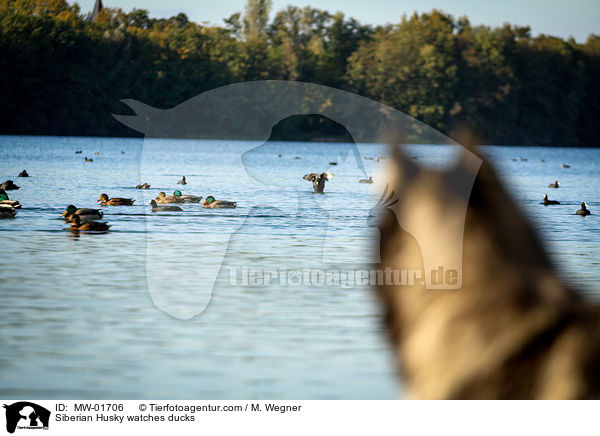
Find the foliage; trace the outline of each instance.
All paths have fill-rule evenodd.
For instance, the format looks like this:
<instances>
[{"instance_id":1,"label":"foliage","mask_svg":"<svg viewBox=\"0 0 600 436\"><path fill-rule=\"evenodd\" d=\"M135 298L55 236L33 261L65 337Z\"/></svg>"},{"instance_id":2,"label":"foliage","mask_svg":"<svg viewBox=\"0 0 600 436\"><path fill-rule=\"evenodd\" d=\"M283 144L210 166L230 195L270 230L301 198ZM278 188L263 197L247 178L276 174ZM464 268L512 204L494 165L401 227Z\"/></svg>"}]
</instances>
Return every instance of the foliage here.
<instances>
[{"instance_id":1,"label":"foliage","mask_svg":"<svg viewBox=\"0 0 600 436\"><path fill-rule=\"evenodd\" d=\"M0 96L0 133L25 134L98 135L134 135L109 115L125 111L119 100L130 97L160 108L170 108L201 92L220 86L247 80L278 79L306 81L337 87L361 94L396 108L448 134L457 124L475 127L485 142L498 143L556 145L600 145L600 135L595 128L600 115L600 36L592 34L584 44L545 35L532 37L529 28L507 25L497 28L473 26L465 16L457 19L438 10L402 18L401 23L374 28L338 13L333 14L316 8L288 6L269 19L271 0L249 0L243 13L232 14L221 27L192 23L184 13L167 19L152 19L146 10L103 9L95 21L64 0L0 0L0 79L5 86ZM285 129L290 135L306 139L314 122L298 119Z\"/></svg>"}]
</instances>

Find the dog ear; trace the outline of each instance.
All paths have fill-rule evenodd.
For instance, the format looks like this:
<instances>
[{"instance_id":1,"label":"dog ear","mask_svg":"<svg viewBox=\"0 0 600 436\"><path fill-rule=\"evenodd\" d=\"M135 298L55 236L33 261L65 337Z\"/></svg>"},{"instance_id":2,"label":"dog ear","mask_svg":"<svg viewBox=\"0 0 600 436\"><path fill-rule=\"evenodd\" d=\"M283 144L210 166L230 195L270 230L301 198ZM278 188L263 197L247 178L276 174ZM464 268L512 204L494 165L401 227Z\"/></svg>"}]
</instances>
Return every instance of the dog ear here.
<instances>
[{"instance_id":1,"label":"dog ear","mask_svg":"<svg viewBox=\"0 0 600 436\"><path fill-rule=\"evenodd\" d=\"M128 115L111 114L115 119L127 126L142 133L148 133L153 123L156 124L157 120L160 120L162 116L166 111L152 107L136 100L128 99L124 99L120 101L129 107L137 114L132 116Z\"/></svg>"}]
</instances>

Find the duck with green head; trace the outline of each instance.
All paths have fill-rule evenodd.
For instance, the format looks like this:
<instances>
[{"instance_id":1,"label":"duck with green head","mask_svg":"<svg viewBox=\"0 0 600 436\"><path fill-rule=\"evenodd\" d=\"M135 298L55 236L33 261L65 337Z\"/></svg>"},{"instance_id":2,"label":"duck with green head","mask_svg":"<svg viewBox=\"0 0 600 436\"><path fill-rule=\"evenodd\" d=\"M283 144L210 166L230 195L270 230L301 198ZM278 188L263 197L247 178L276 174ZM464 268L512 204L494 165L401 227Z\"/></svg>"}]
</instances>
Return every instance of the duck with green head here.
<instances>
[{"instance_id":1,"label":"duck with green head","mask_svg":"<svg viewBox=\"0 0 600 436\"><path fill-rule=\"evenodd\" d=\"M103 217L103 213L101 210L88 208L82 208L78 209L75 205L68 205L65 211L62 215L65 219L69 220L75 214L79 216L81 220L85 222L88 221L101 219Z\"/></svg>"},{"instance_id":2,"label":"duck with green head","mask_svg":"<svg viewBox=\"0 0 600 436\"><path fill-rule=\"evenodd\" d=\"M204 209L205 208L235 208L238 204L235 202L221 200L217 200L212 196L208 196L203 204Z\"/></svg>"},{"instance_id":3,"label":"duck with green head","mask_svg":"<svg viewBox=\"0 0 600 436\"><path fill-rule=\"evenodd\" d=\"M173 195L169 196L166 196L165 192L159 192L155 200L158 204L163 204L180 203L184 203L184 200L178 197Z\"/></svg>"},{"instance_id":4,"label":"duck with green head","mask_svg":"<svg viewBox=\"0 0 600 436\"><path fill-rule=\"evenodd\" d=\"M181 191L177 190L173 192L173 197L175 197L181 200L185 203L200 203L203 197L202 196L188 195L183 195Z\"/></svg>"},{"instance_id":5,"label":"duck with green head","mask_svg":"<svg viewBox=\"0 0 600 436\"><path fill-rule=\"evenodd\" d=\"M109 198L107 194L103 193L97 201L101 203L101 205L106 206L113 206L128 205L126 206L132 205L135 201L135 199L113 197L115 198Z\"/></svg>"},{"instance_id":6,"label":"duck with green head","mask_svg":"<svg viewBox=\"0 0 600 436\"><path fill-rule=\"evenodd\" d=\"M4 190L0 188L0 208L12 208L16 209L21 208L21 203L20 205L19 201L14 200L10 200L8 196Z\"/></svg>"}]
</instances>

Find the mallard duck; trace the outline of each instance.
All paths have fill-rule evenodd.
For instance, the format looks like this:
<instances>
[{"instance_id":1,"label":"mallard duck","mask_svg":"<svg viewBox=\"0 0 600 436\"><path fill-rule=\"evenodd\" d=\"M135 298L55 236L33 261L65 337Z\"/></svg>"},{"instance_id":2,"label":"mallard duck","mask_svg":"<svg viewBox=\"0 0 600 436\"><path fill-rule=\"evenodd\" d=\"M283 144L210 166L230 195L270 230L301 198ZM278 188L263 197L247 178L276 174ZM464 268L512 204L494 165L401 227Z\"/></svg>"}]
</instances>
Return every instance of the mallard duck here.
<instances>
[{"instance_id":1,"label":"mallard duck","mask_svg":"<svg viewBox=\"0 0 600 436\"><path fill-rule=\"evenodd\" d=\"M8 207L0 207L0 219L9 218L13 218L16 214L17 213L16 209Z\"/></svg>"},{"instance_id":2,"label":"mallard duck","mask_svg":"<svg viewBox=\"0 0 600 436\"><path fill-rule=\"evenodd\" d=\"M142 183L144 184L140 184L136 185L136 189L149 189L151 185L147 183Z\"/></svg>"},{"instance_id":3,"label":"mallard duck","mask_svg":"<svg viewBox=\"0 0 600 436\"><path fill-rule=\"evenodd\" d=\"M562 163L561 166L561 167L566 168L570 168L570 165Z\"/></svg>"},{"instance_id":4,"label":"mallard duck","mask_svg":"<svg viewBox=\"0 0 600 436\"><path fill-rule=\"evenodd\" d=\"M203 204L204 209L205 208L235 208L238 204L235 202L221 200L217 200L212 196L208 196Z\"/></svg>"},{"instance_id":5,"label":"mallard duck","mask_svg":"<svg viewBox=\"0 0 600 436\"><path fill-rule=\"evenodd\" d=\"M20 173L19 173L18 177L29 177L29 175L26 170L24 170Z\"/></svg>"},{"instance_id":6,"label":"mallard duck","mask_svg":"<svg viewBox=\"0 0 600 436\"><path fill-rule=\"evenodd\" d=\"M303 177L304 180L311 181L313 185L314 193L323 193L325 184L325 182L331 180L334 176L332 173L324 172L319 175L315 173L308 174Z\"/></svg>"},{"instance_id":7,"label":"mallard duck","mask_svg":"<svg viewBox=\"0 0 600 436\"><path fill-rule=\"evenodd\" d=\"M184 200L182 198L174 196L168 196L163 192L159 192L155 200L159 204L181 203L184 203Z\"/></svg>"},{"instance_id":8,"label":"mallard duck","mask_svg":"<svg viewBox=\"0 0 600 436\"><path fill-rule=\"evenodd\" d=\"M182 195L181 191L178 190L174 191L173 196L183 200L184 203L200 203L203 197L202 196L188 195Z\"/></svg>"},{"instance_id":9,"label":"mallard duck","mask_svg":"<svg viewBox=\"0 0 600 436\"><path fill-rule=\"evenodd\" d=\"M21 188L15 184L14 184L12 180L7 180L0 185L0 188L6 191L11 190L17 190Z\"/></svg>"},{"instance_id":10,"label":"mallard duck","mask_svg":"<svg viewBox=\"0 0 600 436\"><path fill-rule=\"evenodd\" d=\"M81 219L78 214L73 214L69 220L72 224L69 229L72 231L108 231L110 226L106 223L101 222L91 221L83 223L82 224Z\"/></svg>"},{"instance_id":11,"label":"mallard duck","mask_svg":"<svg viewBox=\"0 0 600 436\"><path fill-rule=\"evenodd\" d=\"M155 200L153 200L155 199L151 200L149 204L152 206L152 212L171 211L180 211L184 210L177 206L158 206Z\"/></svg>"},{"instance_id":12,"label":"mallard duck","mask_svg":"<svg viewBox=\"0 0 600 436\"><path fill-rule=\"evenodd\" d=\"M581 209L580 209L576 211L576 215L587 216L591 214L591 212L587 209L587 205L588 206L586 202L582 202L581 205Z\"/></svg>"},{"instance_id":13,"label":"mallard duck","mask_svg":"<svg viewBox=\"0 0 600 436\"><path fill-rule=\"evenodd\" d=\"M547 206L548 205L556 205L560 204L560 202L555 200L549 200L547 194L544 194L542 205L543 204Z\"/></svg>"},{"instance_id":14,"label":"mallard duck","mask_svg":"<svg viewBox=\"0 0 600 436\"><path fill-rule=\"evenodd\" d=\"M373 177L371 176L367 179L360 179L359 182L360 183L372 184L373 182Z\"/></svg>"},{"instance_id":15,"label":"mallard duck","mask_svg":"<svg viewBox=\"0 0 600 436\"><path fill-rule=\"evenodd\" d=\"M181 180L176 183L178 184L185 185L187 184L185 176L184 177L183 175Z\"/></svg>"},{"instance_id":16,"label":"mallard duck","mask_svg":"<svg viewBox=\"0 0 600 436\"><path fill-rule=\"evenodd\" d=\"M82 154L82 150L78 150L74 152L76 153L74 154Z\"/></svg>"},{"instance_id":17,"label":"mallard duck","mask_svg":"<svg viewBox=\"0 0 600 436\"><path fill-rule=\"evenodd\" d=\"M70 220L71 216L75 214L79 216L83 222L93 220L97 220L103 218L103 213L101 210L88 208L82 208L78 209L73 205L69 205L61 216L65 217L65 219Z\"/></svg>"},{"instance_id":18,"label":"mallard duck","mask_svg":"<svg viewBox=\"0 0 600 436\"><path fill-rule=\"evenodd\" d=\"M558 180L555 181L555 182L548 185L549 188L554 188L556 189L560 187L560 184Z\"/></svg>"},{"instance_id":19,"label":"mallard duck","mask_svg":"<svg viewBox=\"0 0 600 436\"><path fill-rule=\"evenodd\" d=\"M19 201L14 200L10 200L8 196L5 191L1 188L0 189L0 207L9 208L14 208L16 209L21 208L21 203L20 205Z\"/></svg>"},{"instance_id":20,"label":"mallard duck","mask_svg":"<svg viewBox=\"0 0 600 436\"><path fill-rule=\"evenodd\" d=\"M113 198L109 198L107 194L103 193L97 201L102 203L100 204L104 206L108 205L109 206L132 205L135 201L134 199L126 198L119 198L117 197Z\"/></svg>"},{"instance_id":21,"label":"mallard duck","mask_svg":"<svg viewBox=\"0 0 600 436\"><path fill-rule=\"evenodd\" d=\"M85 158L85 162L93 162L93 159L91 158L85 157L84 160Z\"/></svg>"}]
</instances>

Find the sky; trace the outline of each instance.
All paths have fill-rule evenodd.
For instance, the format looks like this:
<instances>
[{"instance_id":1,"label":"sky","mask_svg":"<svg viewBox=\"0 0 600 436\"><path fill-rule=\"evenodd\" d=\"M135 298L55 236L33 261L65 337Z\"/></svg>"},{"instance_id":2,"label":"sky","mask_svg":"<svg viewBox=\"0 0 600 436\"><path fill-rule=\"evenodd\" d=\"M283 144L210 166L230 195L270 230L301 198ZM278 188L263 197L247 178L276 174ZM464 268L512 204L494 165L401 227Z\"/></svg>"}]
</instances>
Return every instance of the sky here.
<instances>
[{"instance_id":1,"label":"sky","mask_svg":"<svg viewBox=\"0 0 600 436\"><path fill-rule=\"evenodd\" d=\"M485 24L491 26L499 26L506 22L521 25L530 25L533 36L542 33L568 38L572 36L579 42L584 42L590 33L600 34L600 0L427 0L273 0L273 12L284 8L289 4L301 7L308 5L331 12L341 11L348 17L353 17L365 24L373 24L398 23L404 13L427 12L435 8L456 16L467 15L473 25ZM238 11L243 11L245 0L171 0L167 2L159 0L103 0L105 7L119 7L127 11L137 8L149 10L151 17L169 17L181 12L186 13L191 20L199 23L206 22L221 25L223 19ZM77 0L83 12L90 10L93 6L95 0Z\"/></svg>"}]
</instances>

